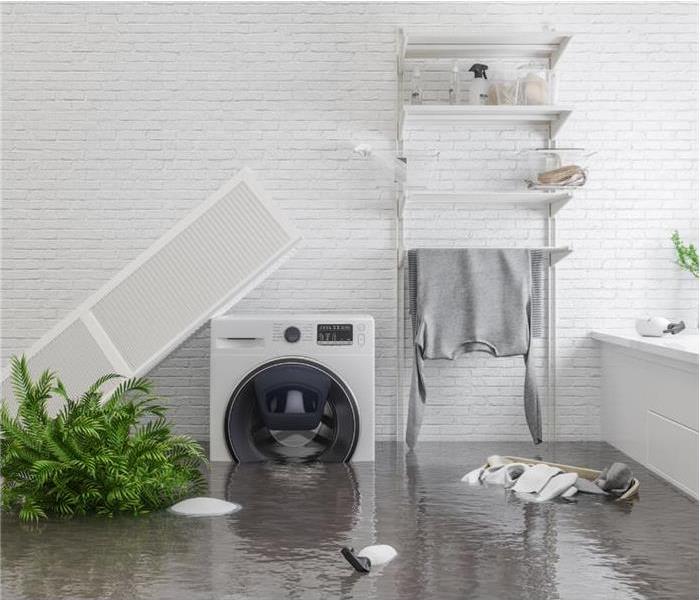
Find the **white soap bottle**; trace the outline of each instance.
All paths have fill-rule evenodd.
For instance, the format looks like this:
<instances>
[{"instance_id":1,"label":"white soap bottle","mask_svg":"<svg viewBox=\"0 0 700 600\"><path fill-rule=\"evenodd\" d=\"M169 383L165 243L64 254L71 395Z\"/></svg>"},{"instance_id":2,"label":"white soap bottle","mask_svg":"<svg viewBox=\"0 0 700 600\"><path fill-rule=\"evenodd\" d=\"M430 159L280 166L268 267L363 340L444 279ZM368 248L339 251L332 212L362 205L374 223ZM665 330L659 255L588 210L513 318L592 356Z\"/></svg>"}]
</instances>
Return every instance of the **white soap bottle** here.
<instances>
[{"instance_id":1,"label":"white soap bottle","mask_svg":"<svg viewBox=\"0 0 700 600\"><path fill-rule=\"evenodd\" d=\"M471 66L469 70L474 74L474 81L471 86L471 99L470 104L480 105L484 105L488 104L488 90L489 86L486 73L488 66L480 63L476 63Z\"/></svg>"}]
</instances>

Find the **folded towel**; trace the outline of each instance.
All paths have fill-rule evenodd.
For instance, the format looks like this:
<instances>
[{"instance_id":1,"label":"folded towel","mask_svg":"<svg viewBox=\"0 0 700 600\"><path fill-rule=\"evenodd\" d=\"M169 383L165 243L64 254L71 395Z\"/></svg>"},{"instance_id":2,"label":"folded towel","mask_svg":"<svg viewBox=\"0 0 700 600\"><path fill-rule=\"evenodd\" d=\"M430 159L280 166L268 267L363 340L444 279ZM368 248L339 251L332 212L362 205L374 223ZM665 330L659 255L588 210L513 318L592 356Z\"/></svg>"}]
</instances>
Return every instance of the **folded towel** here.
<instances>
[{"instance_id":1,"label":"folded towel","mask_svg":"<svg viewBox=\"0 0 700 600\"><path fill-rule=\"evenodd\" d=\"M409 295L411 315L414 327L414 364L410 395L406 440L410 447L415 446L422 421L426 392L422 369L424 359L454 359L466 352L485 352L497 357L523 355L526 367L524 389L524 400L526 420L534 442L540 444L542 437L539 397L534 371L529 362L531 336L532 256L528 249L419 249L409 251Z\"/></svg>"}]
</instances>

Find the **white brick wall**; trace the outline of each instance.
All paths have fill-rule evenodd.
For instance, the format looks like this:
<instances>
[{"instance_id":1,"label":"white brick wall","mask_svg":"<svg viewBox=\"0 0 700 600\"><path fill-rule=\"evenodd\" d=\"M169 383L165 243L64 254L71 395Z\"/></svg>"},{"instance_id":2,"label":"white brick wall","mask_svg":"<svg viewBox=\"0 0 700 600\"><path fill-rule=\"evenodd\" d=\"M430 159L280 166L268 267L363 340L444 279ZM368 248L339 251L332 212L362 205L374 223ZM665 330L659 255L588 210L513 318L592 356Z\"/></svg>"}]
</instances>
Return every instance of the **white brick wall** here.
<instances>
[{"instance_id":1,"label":"white brick wall","mask_svg":"<svg viewBox=\"0 0 700 600\"><path fill-rule=\"evenodd\" d=\"M686 238L697 241L697 7L693 4L510 4L496 3L433 4L111 4L4 4L2 30L3 169L2 359L21 351L244 165L249 165L306 236L302 249L285 266L239 305L245 309L369 311L377 319L377 433L383 439L395 434L395 335L394 210L391 179L380 168L350 157L352 146L363 141L388 150L393 148L395 109L395 32L397 25L535 28L546 22L577 36L561 64L560 101L579 106L562 138L563 145L583 145L596 150L589 187L559 215L559 237L577 249L559 268L559 434L565 439L595 439L599 436L598 365L596 348L586 335L591 328L616 327L647 311L697 324L697 285L673 266L669 232L677 227ZM432 402L423 435L459 439L526 438L521 408L519 363L467 356L457 365L433 365L428 374ZM455 130L450 127L408 134L412 183L448 188L453 180L475 186L479 178L512 183L521 177L523 166L512 159L512 150L541 142L543 130ZM475 212L447 207L412 212L407 233L414 245L542 243L541 221L531 215L501 211ZM208 436L208 329L204 327L151 373L162 393L169 397L177 427L202 439ZM430 149L440 149L439 166L424 158Z\"/></svg>"}]
</instances>

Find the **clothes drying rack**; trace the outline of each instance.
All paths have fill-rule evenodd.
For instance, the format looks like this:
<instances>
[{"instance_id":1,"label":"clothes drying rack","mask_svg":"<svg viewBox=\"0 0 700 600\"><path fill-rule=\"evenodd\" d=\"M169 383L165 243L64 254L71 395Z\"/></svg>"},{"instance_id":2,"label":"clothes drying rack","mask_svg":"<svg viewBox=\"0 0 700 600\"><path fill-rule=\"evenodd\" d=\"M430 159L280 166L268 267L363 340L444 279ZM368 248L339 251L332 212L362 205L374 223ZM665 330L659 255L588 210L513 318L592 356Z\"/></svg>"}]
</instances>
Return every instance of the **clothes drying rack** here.
<instances>
[{"instance_id":1,"label":"clothes drying rack","mask_svg":"<svg viewBox=\"0 0 700 600\"><path fill-rule=\"evenodd\" d=\"M449 123L463 125L516 126L526 124L547 124L546 146L556 152L558 136L573 111L572 107L557 105L484 105L406 104L404 81L406 61L416 59L458 59L479 62L490 58L537 59L554 69L570 42L572 35L549 30L539 32L499 31L471 33L459 32L413 32L409 35L402 27L397 31L397 52L396 157L408 166L404 151L404 129L409 126L429 127L431 123ZM399 440L404 439L406 407L403 372L406 363L405 346L406 341L405 270L404 219L405 211L415 204L423 206L448 202L458 206L478 207L513 206L544 211L544 249L549 255L546 301L546 339L545 360L546 394L545 407L547 418L545 442L556 441L557 346L556 323L556 263L572 252L570 247L557 245L556 214L574 197L571 189L539 191L526 190L505 192L480 191L447 192L409 191L398 167L395 171L396 197L396 213L397 315L396 326L397 348L397 370L396 433Z\"/></svg>"}]
</instances>

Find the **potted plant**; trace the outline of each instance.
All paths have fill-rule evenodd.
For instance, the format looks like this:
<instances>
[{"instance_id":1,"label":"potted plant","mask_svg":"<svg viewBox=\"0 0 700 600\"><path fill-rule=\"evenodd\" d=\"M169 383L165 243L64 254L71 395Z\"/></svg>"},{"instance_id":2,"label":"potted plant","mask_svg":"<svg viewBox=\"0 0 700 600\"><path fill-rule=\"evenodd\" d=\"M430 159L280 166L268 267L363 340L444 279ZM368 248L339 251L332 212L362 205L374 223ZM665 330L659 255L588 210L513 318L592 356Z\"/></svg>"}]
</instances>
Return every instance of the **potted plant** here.
<instances>
[{"instance_id":1,"label":"potted plant","mask_svg":"<svg viewBox=\"0 0 700 600\"><path fill-rule=\"evenodd\" d=\"M680 267L681 269L689 272L697 279L699 275L698 270L698 254L694 245L690 244L686 245L682 240L677 230L675 230L671 238L676 251L676 262Z\"/></svg>"}]
</instances>

